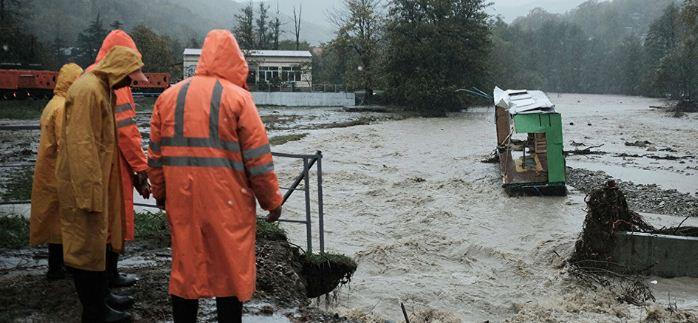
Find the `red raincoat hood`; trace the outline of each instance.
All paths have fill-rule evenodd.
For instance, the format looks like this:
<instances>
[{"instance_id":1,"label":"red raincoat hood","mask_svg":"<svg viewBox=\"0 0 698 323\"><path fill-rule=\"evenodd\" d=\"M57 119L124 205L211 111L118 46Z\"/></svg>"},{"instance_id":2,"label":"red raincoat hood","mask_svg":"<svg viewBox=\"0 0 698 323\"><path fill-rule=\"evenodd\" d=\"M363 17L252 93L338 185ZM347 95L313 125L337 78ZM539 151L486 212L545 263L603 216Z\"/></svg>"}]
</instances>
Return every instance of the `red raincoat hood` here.
<instances>
[{"instance_id":1,"label":"red raincoat hood","mask_svg":"<svg viewBox=\"0 0 698 323\"><path fill-rule=\"evenodd\" d=\"M240 87L247 88L246 83L249 70L248 65L242 52L235 38L231 32L227 30L212 30L208 34L204 42L201 55L197 67L196 75L215 77L227 80Z\"/></svg>"},{"instance_id":2,"label":"red raincoat hood","mask_svg":"<svg viewBox=\"0 0 698 323\"><path fill-rule=\"evenodd\" d=\"M99 63L107 54L114 46L123 46L134 50L138 55L138 57L142 59L142 55L138 50L135 43L131 37L125 32L121 30L114 30L107 35L103 41L102 45L96 59L95 63Z\"/></svg>"}]
</instances>

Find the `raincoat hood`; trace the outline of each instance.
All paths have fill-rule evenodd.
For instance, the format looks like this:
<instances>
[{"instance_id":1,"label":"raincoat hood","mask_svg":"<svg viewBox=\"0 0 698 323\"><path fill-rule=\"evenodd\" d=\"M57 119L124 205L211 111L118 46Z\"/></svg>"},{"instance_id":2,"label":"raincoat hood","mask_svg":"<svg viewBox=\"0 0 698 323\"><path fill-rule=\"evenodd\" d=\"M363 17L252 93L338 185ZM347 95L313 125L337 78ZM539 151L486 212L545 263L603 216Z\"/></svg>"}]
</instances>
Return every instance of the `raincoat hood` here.
<instances>
[{"instance_id":1,"label":"raincoat hood","mask_svg":"<svg viewBox=\"0 0 698 323\"><path fill-rule=\"evenodd\" d=\"M114 30L107 35L103 41L102 45L98 53L96 58L95 63L99 63L103 59L105 58L108 53L113 47L117 46L121 46L129 48L135 50L139 58L143 58L141 54L138 50L134 41L127 33L121 30Z\"/></svg>"},{"instance_id":2,"label":"raincoat hood","mask_svg":"<svg viewBox=\"0 0 698 323\"><path fill-rule=\"evenodd\" d=\"M196 75L215 77L227 80L238 86L245 88L249 70L248 65L242 52L235 38L231 32L227 30L212 30L208 34L204 42L201 55L197 67Z\"/></svg>"},{"instance_id":3,"label":"raincoat hood","mask_svg":"<svg viewBox=\"0 0 698 323\"><path fill-rule=\"evenodd\" d=\"M114 46L108 53L97 65L92 71L96 75L105 77L110 87L113 87L125 79L129 74L142 68L144 64L135 50L121 46Z\"/></svg>"},{"instance_id":4,"label":"raincoat hood","mask_svg":"<svg viewBox=\"0 0 698 323\"><path fill-rule=\"evenodd\" d=\"M61 67L56 78L56 85L54 89L54 94L60 96L65 97L68 90L75 80L77 80L83 72L82 68L76 64L72 63L65 65Z\"/></svg>"}]
</instances>

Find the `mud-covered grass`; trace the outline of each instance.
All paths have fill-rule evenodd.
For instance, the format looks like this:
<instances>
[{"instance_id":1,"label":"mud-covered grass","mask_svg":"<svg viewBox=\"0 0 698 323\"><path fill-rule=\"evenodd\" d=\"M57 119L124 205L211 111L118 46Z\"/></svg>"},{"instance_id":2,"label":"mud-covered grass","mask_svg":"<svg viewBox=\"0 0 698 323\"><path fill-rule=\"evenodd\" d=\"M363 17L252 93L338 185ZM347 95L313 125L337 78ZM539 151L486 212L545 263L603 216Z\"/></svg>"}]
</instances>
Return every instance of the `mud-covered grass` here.
<instances>
[{"instance_id":1,"label":"mud-covered grass","mask_svg":"<svg viewBox=\"0 0 698 323\"><path fill-rule=\"evenodd\" d=\"M305 133L302 133L298 134L282 135L273 137L269 140L271 145L274 146L282 145L288 142L297 141L301 140L307 136L309 134Z\"/></svg>"},{"instance_id":2,"label":"mud-covered grass","mask_svg":"<svg viewBox=\"0 0 698 323\"><path fill-rule=\"evenodd\" d=\"M80 306L71 279L48 282L44 276L46 267L37 261L46 257L45 248L27 248L29 222L24 217L0 214L0 257L16 262L19 257L17 266L6 267L0 270L0 301L4 309L0 315L0 322L23 321L71 321L80 316ZM345 322L346 318L311 307L306 288L309 284L305 274L307 263L323 265L329 261L353 262L350 258L338 255L302 255L299 248L289 243L284 230L276 223L272 224L260 219L257 224L257 290L252 301L269 303L273 305L260 308L254 306L246 307L247 315L269 315L281 312L294 322ZM126 267L122 267L121 272L137 275L140 279L136 287L116 292L131 294L137 302L130 311L136 322L172 321L168 290L171 258L169 231L166 214L159 212L142 212L136 214L136 241L128 243L126 255L122 256L122 263L131 263ZM200 311L199 319L203 322L215 321L215 310L204 305Z\"/></svg>"},{"instance_id":3,"label":"mud-covered grass","mask_svg":"<svg viewBox=\"0 0 698 323\"><path fill-rule=\"evenodd\" d=\"M146 212L140 212L135 214L135 235L137 239L154 240L160 242L169 243L170 239L170 234L167 217L162 211L154 212L144 211Z\"/></svg>"},{"instance_id":4,"label":"mud-covered grass","mask_svg":"<svg viewBox=\"0 0 698 323\"><path fill-rule=\"evenodd\" d=\"M26 201L31 199L31 194L34 168L27 167L18 169L8 174L6 179L0 183L0 200L7 201Z\"/></svg>"},{"instance_id":5,"label":"mud-covered grass","mask_svg":"<svg viewBox=\"0 0 698 323\"><path fill-rule=\"evenodd\" d=\"M328 294L340 286L349 283L353 274L357 268L357 263L351 258L341 254L323 253L306 253L301 256L302 266L302 274L306 282L306 290L308 298L313 298Z\"/></svg>"},{"instance_id":6,"label":"mud-covered grass","mask_svg":"<svg viewBox=\"0 0 698 323\"><path fill-rule=\"evenodd\" d=\"M3 101L0 110L0 119L13 119L18 120L39 119L43 110L43 109L48 102L48 100L37 100L29 99L27 100L21 100Z\"/></svg>"},{"instance_id":7,"label":"mud-covered grass","mask_svg":"<svg viewBox=\"0 0 698 323\"><path fill-rule=\"evenodd\" d=\"M4 214L0 211L0 249L17 249L27 245L29 237L29 222L24 216L13 214Z\"/></svg>"}]
</instances>

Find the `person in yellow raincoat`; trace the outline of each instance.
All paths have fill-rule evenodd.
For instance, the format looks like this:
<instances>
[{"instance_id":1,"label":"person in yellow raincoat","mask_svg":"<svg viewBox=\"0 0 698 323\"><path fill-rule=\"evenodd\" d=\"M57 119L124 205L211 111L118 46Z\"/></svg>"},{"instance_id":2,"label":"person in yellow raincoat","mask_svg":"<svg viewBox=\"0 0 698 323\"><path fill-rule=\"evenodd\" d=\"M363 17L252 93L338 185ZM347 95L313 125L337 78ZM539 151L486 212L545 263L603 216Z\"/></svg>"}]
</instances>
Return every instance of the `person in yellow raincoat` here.
<instances>
[{"instance_id":1,"label":"person in yellow raincoat","mask_svg":"<svg viewBox=\"0 0 698 323\"><path fill-rule=\"evenodd\" d=\"M62 126L66 93L75 80L83 73L82 67L72 63L63 66L58 73L54 90L54 95L43 110L40 120L41 133L32 185L30 225L30 245L35 246L48 243L48 269L47 276L49 280L64 278L63 257L56 177L56 160L61 142L60 137Z\"/></svg>"},{"instance_id":2,"label":"person in yellow raincoat","mask_svg":"<svg viewBox=\"0 0 698 323\"><path fill-rule=\"evenodd\" d=\"M141 70L143 63L136 52L124 46L115 46L95 68L78 79L69 90L66 97L63 134L63 143L57 162L57 173L64 260L66 266L71 268L77 293L83 307L82 322L118 322L130 320L130 315L113 309L105 301L109 294L105 269L107 240L117 252L123 247L123 231L114 229L108 234L109 220L121 212L121 198L120 173L117 143L117 132L114 113L115 103L114 90L130 85L133 80L148 81Z\"/></svg>"}]
</instances>

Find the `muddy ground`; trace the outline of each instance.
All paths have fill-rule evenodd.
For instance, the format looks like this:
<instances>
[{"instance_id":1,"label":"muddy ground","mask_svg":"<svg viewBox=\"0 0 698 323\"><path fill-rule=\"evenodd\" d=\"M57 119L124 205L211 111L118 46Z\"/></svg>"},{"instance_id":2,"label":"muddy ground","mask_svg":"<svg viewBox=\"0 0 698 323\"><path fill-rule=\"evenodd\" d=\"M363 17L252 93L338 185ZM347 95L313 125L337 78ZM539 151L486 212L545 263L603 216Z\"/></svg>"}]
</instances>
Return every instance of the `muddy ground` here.
<instances>
[{"instance_id":1,"label":"muddy ground","mask_svg":"<svg viewBox=\"0 0 698 323\"><path fill-rule=\"evenodd\" d=\"M244 321L249 322L346 322L351 321L335 313L324 311L311 305L311 301L306 296L306 282L302 276L302 266L297 248L289 244L281 234L263 234L258 231L257 256L257 290L252 301L244 305ZM80 315L80 305L71 280L47 281L45 277L47 251L40 248L0 249L0 303L4 305L0 317L1 322L22 321L52 321L75 322ZM121 261L122 272L137 275L140 279L135 287L113 290L117 293L134 296L137 304L130 310L136 322L161 322L172 321L168 292L168 286L171 258L171 251L166 237L159 239L141 239L128 246L128 251ZM203 322L216 322L215 303L211 300L202 300L198 319Z\"/></svg>"},{"instance_id":2,"label":"muddy ground","mask_svg":"<svg viewBox=\"0 0 698 323\"><path fill-rule=\"evenodd\" d=\"M620 291L598 285L572 274L565 263L582 228L585 192L609 176L620 180L632 206L656 226L675 226L689 215L695 215L698 184L698 114L689 114L676 118L670 113L648 107L665 104L657 100L633 97L565 94L550 96L564 118L565 150L593 148L604 153L568 156L570 194L566 197L532 197L510 198L503 193L497 165L480 163L493 150L496 143L492 109L482 108L437 119L407 118L403 115L377 112L346 112L339 109L259 108L270 129L270 137L280 140L273 150L292 153L323 151L326 249L354 256L360 267L350 283L326 309L350 320L377 322L402 320L401 302L414 322L533 321L566 322L695 321L698 313L698 279L643 277L657 299L638 306L617 300ZM5 147L18 147L11 152L2 152L6 162L31 160L17 153L37 136L26 131L24 137L8 140ZM298 173L300 162L276 158L276 167L282 186L288 185ZM303 196L297 192L286 205L284 218L304 219ZM303 226L284 223L292 243L304 246L306 233ZM317 217L313 218L313 240L317 246ZM147 114L138 119L146 131ZM317 200L314 190L311 199L315 213ZM649 141L645 147L625 144ZM697 217L692 217L685 225L696 225Z\"/></svg>"}]
</instances>

